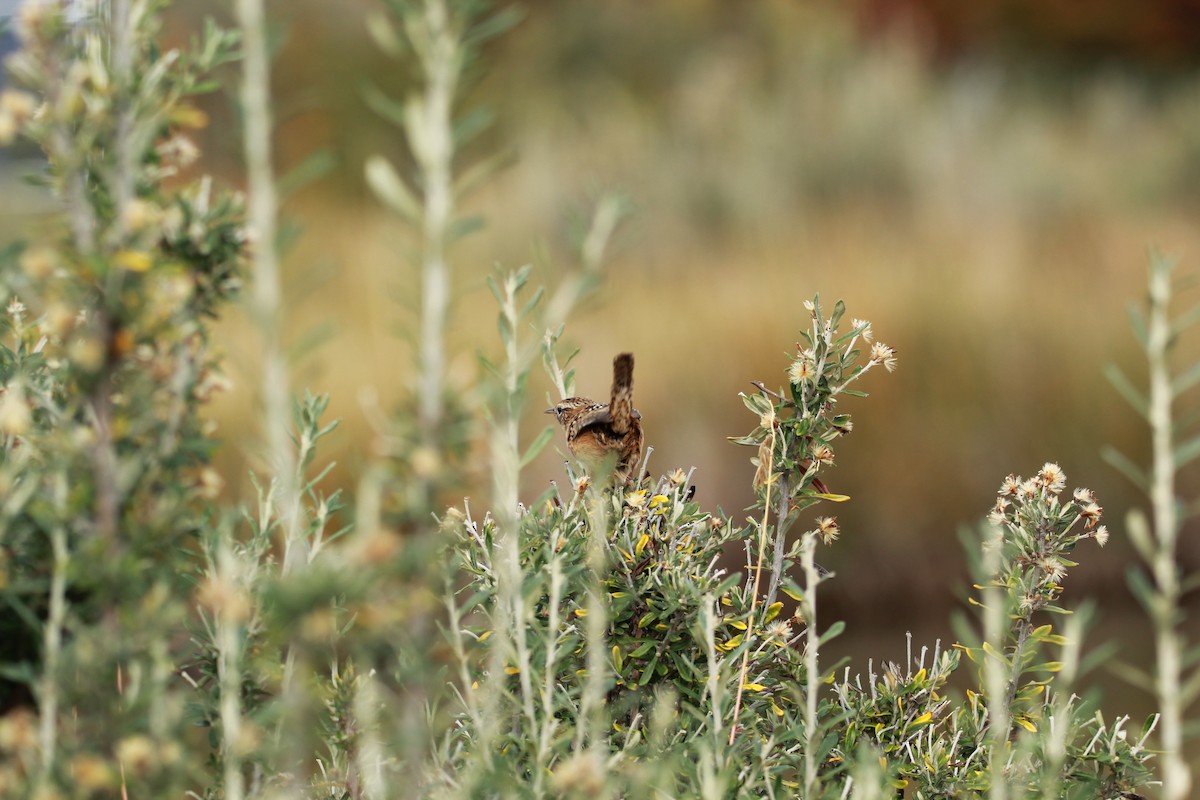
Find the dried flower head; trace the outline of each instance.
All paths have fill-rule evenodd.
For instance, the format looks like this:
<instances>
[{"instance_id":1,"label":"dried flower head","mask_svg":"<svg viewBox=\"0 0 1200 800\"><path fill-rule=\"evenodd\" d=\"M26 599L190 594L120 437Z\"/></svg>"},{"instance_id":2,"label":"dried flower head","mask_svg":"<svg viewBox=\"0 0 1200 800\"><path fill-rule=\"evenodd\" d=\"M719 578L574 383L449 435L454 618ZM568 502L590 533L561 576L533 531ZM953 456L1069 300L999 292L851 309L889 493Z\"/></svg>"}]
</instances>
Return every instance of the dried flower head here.
<instances>
[{"instance_id":1,"label":"dried flower head","mask_svg":"<svg viewBox=\"0 0 1200 800\"><path fill-rule=\"evenodd\" d=\"M625 494L625 504L630 507L636 509L642 508L647 503L648 492L645 490L639 490Z\"/></svg>"},{"instance_id":2,"label":"dried flower head","mask_svg":"<svg viewBox=\"0 0 1200 800\"><path fill-rule=\"evenodd\" d=\"M835 517L821 517L816 520L817 525L816 532L821 539L823 544L828 545L837 539L841 533Z\"/></svg>"},{"instance_id":3,"label":"dried flower head","mask_svg":"<svg viewBox=\"0 0 1200 800\"><path fill-rule=\"evenodd\" d=\"M1038 478L1043 486L1056 494L1060 492L1065 487L1066 476L1057 464L1050 462L1046 462L1038 474Z\"/></svg>"},{"instance_id":4,"label":"dried flower head","mask_svg":"<svg viewBox=\"0 0 1200 800\"><path fill-rule=\"evenodd\" d=\"M176 134L158 144L156 152L164 162L171 163L181 168L186 168L196 161L200 154L200 150L190 138L181 134Z\"/></svg>"},{"instance_id":5,"label":"dried flower head","mask_svg":"<svg viewBox=\"0 0 1200 800\"><path fill-rule=\"evenodd\" d=\"M1085 527L1090 530L1095 527L1101 518L1103 509L1096 502L1090 502L1079 509L1080 516L1084 519Z\"/></svg>"},{"instance_id":6,"label":"dried flower head","mask_svg":"<svg viewBox=\"0 0 1200 800\"><path fill-rule=\"evenodd\" d=\"M784 619L776 619L767 625L766 632L766 639L780 646L784 646L792 636L793 630L790 622Z\"/></svg>"},{"instance_id":7,"label":"dried flower head","mask_svg":"<svg viewBox=\"0 0 1200 800\"><path fill-rule=\"evenodd\" d=\"M857 319L853 319L852 322L853 329L862 329L860 334L865 341L869 342L873 342L873 332L871 324L869 321Z\"/></svg>"},{"instance_id":8,"label":"dried flower head","mask_svg":"<svg viewBox=\"0 0 1200 800\"><path fill-rule=\"evenodd\" d=\"M1007 510L1010 505L1009 501L1003 497L999 497L987 517L989 521L995 524L1000 524L1008 522L1008 517Z\"/></svg>"},{"instance_id":9,"label":"dried flower head","mask_svg":"<svg viewBox=\"0 0 1200 800\"><path fill-rule=\"evenodd\" d=\"M802 354L791 364L788 373L789 380L791 384L799 385L811 380L815 372L812 362Z\"/></svg>"},{"instance_id":10,"label":"dried flower head","mask_svg":"<svg viewBox=\"0 0 1200 800\"><path fill-rule=\"evenodd\" d=\"M14 296L7 305L6 312L12 317L14 325L19 328L22 324L27 308L18 298Z\"/></svg>"},{"instance_id":11,"label":"dried flower head","mask_svg":"<svg viewBox=\"0 0 1200 800\"><path fill-rule=\"evenodd\" d=\"M1058 558L1051 556L1044 556L1038 562L1038 566L1044 574L1046 582L1058 584L1066 574L1066 567Z\"/></svg>"},{"instance_id":12,"label":"dried flower head","mask_svg":"<svg viewBox=\"0 0 1200 800\"><path fill-rule=\"evenodd\" d=\"M870 359L870 364L882 364L888 372L893 372L898 364L897 359L893 348L885 344L876 342L872 347Z\"/></svg>"}]
</instances>

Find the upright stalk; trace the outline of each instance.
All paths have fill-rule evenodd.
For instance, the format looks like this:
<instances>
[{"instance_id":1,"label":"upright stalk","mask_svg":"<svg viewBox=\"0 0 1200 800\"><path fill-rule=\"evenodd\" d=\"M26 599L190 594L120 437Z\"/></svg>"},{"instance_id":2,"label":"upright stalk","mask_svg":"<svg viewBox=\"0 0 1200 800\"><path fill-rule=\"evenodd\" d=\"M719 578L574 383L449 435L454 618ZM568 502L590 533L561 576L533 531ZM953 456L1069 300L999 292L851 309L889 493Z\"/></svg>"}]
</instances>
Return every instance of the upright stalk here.
<instances>
[{"instance_id":1,"label":"upright stalk","mask_svg":"<svg viewBox=\"0 0 1200 800\"><path fill-rule=\"evenodd\" d=\"M998 528L990 531L996 538L984 541L982 573L986 581L982 589L984 641L988 646L984 651L982 668L984 689L987 700L987 738L990 755L988 759L990 778L988 800L1006 800L1009 796L1006 769L1009 753L1009 736L1011 721L1009 691L1016 681L1016 665L1010 666L1003 656L1005 644L1009 606L1006 589L998 583L1002 558L1002 533Z\"/></svg>"},{"instance_id":2,"label":"upright stalk","mask_svg":"<svg viewBox=\"0 0 1200 800\"><path fill-rule=\"evenodd\" d=\"M277 240L278 203L272 166L269 56L263 0L236 0L236 10L243 37L243 78L241 89L244 125L243 138L247 169L247 218L255 241L252 259L253 289L250 299L250 315L259 332L262 355L262 375L263 423L269 463L278 486L277 496L280 500L276 512L284 533L284 574L291 572L308 561L307 547L298 522L300 504L296 452L290 437L290 390L287 363L282 341L282 291Z\"/></svg>"},{"instance_id":3,"label":"upright stalk","mask_svg":"<svg viewBox=\"0 0 1200 800\"><path fill-rule=\"evenodd\" d=\"M817 602L817 587L820 581L820 575L814 560L814 552L816 544L816 533L810 532L804 534L801 550L802 567L805 575L805 581L803 605L805 617L805 642L804 657L805 673L804 696L805 701L804 716L804 776L805 796L816 796L818 773L816 751L820 741L817 728L818 706L818 690L821 683L819 663L820 634L818 629Z\"/></svg>"},{"instance_id":4,"label":"upright stalk","mask_svg":"<svg viewBox=\"0 0 1200 800\"><path fill-rule=\"evenodd\" d=\"M423 31L414 39L425 79L424 90L416 103L409 133L410 144L422 176L423 195L422 232L423 237L418 412L422 442L436 452L443 413L445 354L445 332L450 296L450 280L446 252L455 204L453 181L454 134L453 129L453 102L461 69L461 46L446 0L426 0L420 15Z\"/></svg>"},{"instance_id":5,"label":"upright stalk","mask_svg":"<svg viewBox=\"0 0 1200 800\"><path fill-rule=\"evenodd\" d=\"M70 558L65 527L56 524L50 533L53 561L48 616L43 633L43 663L38 692L39 714L40 781L48 781L55 762L58 726L58 674L66 612L66 592L67 574ZM65 485L60 492L65 502Z\"/></svg>"},{"instance_id":6,"label":"upright stalk","mask_svg":"<svg viewBox=\"0 0 1200 800\"><path fill-rule=\"evenodd\" d=\"M1156 658L1155 687L1159 709L1163 756L1163 800L1182 800L1188 796L1191 782L1190 773L1183 757L1183 720L1181 674L1183 668L1180 639L1176 624L1180 595L1180 581L1176 555L1179 521L1175 490L1175 462L1171 403L1173 392L1169 355L1175 333L1168 315L1171 289L1169 265L1156 259L1152 266L1149 287L1150 312L1147 334L1147 353L1149 365L1149 397L1148 414L1152 439L1152 467L1150 489L1155 547L1151 567L1158 592L1156 612L1154 616Z\"/></svg>"},{"instance_id":7,"label":"upright stalk","mask_svg":"<svg viewBox=\"0 0 1200 800\"><path fill-rule=\"evenodd\" d=\"M238 618L236 603L228 602L215 609L215 643L218 655L217 665L220 690L219 710L222 738L221 747L224 800L242 800L245 790L241 755L241 741L243 736L241 695L242 691L242 620ZM235 558L227 540L223 539L219 544L214 566L214 577L225 585L240 587L237 581Z\"/></svg>"}]
</instances>

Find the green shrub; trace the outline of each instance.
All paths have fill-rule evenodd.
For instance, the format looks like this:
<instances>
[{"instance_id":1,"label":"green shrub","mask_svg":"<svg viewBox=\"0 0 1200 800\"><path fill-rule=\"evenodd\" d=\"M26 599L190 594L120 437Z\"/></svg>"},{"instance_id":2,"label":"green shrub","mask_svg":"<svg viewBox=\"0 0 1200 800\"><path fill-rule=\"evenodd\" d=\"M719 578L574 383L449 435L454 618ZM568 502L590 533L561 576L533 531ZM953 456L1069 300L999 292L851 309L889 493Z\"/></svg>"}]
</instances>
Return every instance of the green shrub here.
<instances>
[{"instance_id":1,"label":"green shrub","mask_svg":"<svg viewBox=\"0 0 1200 800\"><path fill-rule=\"evenodd\" d=\"M906 662L859 670L823 662L820 648L844 628L819 618L820 585L833 578L814 558L842 534L830 510L846 500L824 484L840 440L854 429L844 406L867 371L896 368L895 352L874 340L872 326L813 300L783 387L743 395L754 429L733 441L753 449L755 503L742 521L702 507L684 470L610 487L606 476L576 474L528 504L520 503L520 471L553 437L548 427L523 447L519 417L539 354L558 393L572 394L574 371L556 355L570 308L597 282L605 244L623 207L612 197L600 202L575 271L551 294L525 295L530 268L489 280L500 307L500 358L482 358L487 447L469 440L466 409L443 404L445 296L433 301L421 375L433 401L396 424L403 444L390 462L367 466L350 502L323 489L318 447L337 425L324 420L329 398L304 394L289 421L277 408L265 421L290 472L259 477L256 508L239 508L219 499L221 479L208 463L216 443L201 406L223 384L207 325L237 291L247 254L246 243L240 198L183 176L197 154L183 131L205 121L188 98L215 87L205 76L233 56L237 37L212 25L186 50L162 51L155 42L161 2L114 1L92 17L68 18L63 2L28 5L17 22L22 48L8 67L23 88L0 94L0 136L20 130L48 154L44 181L63 207L48 236L0 253L5 308L0 325L0 669L0 793L5 797L553 797L1136 798L1150 782L1148 741L1158 717L1135 730L1074 693L1085 667L1083 617L1058 605L1078 545L1107 539L1097 500L1048 462L1031 478L1007 477L987 522L968 540L977 565L977 618L951 647L910 647ZM373 186L411 222L430 223L433 187L453 193L454 95L431 78L464 66L509 17L482 18L479 6L394 0L372 31L401 58L415 54L445 105L395 117L414 148L420 181L372 160ZM1175 518L1155 535L1132 526L1158 583L1138 582L1167 652L1179 653ZM1164 359L1171 337L1158 265L1151 343L1155 431L1172 430L1161 392L1196 382L1194 370L1171 382ZM437 497L459 484L462 456L486 450L493 482L489 511L464 501L430 519ZM425 231L423 271L449 286L444 249L458 233L449 205ZM1158 683L1165 724L1177 739L1190 694L1180 667ZM1169 477L1157 470L1156 509L1175 506ZM1176 795L1190 778L1176 748L1169 755ZM263 306L264 326L277 325L280 308ZM1200 451L1185 443L1171 468ZM270 153L257 154L257 167L269 177ZM265 54L264 31L247 44Z\"/></svg>"}]
</instances>

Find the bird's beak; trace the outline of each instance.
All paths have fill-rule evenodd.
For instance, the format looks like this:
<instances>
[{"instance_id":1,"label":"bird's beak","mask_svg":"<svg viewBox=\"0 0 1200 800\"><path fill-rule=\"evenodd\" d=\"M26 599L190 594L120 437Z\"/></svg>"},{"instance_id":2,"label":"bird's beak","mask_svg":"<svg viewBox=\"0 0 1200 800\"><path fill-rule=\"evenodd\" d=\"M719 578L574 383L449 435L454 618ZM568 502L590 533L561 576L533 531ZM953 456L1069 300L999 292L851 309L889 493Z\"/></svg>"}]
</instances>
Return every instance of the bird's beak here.
<instances>
[{"instance_id":1,"label":"bird's beak","mask_svg":"<svg viewBox=\"0 0 1200 800\"><path fill-rule=\"evenodd\" d=\"M545 414L552 414L556 412L555 408L551 407L553 408L549 408L544 411Z\"/></svg>"}]
</instances>

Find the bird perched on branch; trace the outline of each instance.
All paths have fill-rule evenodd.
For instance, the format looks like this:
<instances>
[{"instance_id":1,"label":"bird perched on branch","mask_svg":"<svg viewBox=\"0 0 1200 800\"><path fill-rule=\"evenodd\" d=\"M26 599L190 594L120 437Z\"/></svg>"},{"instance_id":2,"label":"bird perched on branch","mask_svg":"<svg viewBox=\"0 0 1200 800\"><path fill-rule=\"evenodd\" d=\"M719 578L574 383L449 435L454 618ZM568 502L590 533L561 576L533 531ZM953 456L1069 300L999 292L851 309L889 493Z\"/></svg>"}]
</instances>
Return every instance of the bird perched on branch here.
<instances>
[{"instance_id":1,"label":"bird perched on branch","mask_svg":"<svg viewBox=\"0 0 1200 800\"><path fill-rule=\"evenodd\" d=\"M643 444L643 433L640 421L641 415L633 406L632 396L634 359L631 353L622 353L615 357L613 363L613 379L610 403L604 403L582 397L566 398L544 412L554 414L565 432L568 446L572 453L594 477L604 477L611 471L615 482L628 482L637 468Z\"/></svg>"}]
</instances>

